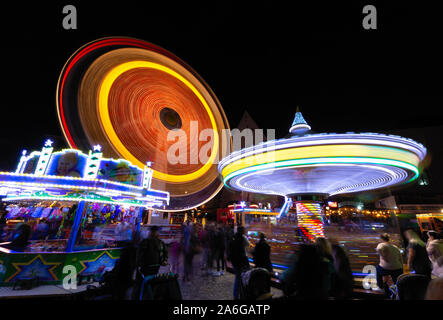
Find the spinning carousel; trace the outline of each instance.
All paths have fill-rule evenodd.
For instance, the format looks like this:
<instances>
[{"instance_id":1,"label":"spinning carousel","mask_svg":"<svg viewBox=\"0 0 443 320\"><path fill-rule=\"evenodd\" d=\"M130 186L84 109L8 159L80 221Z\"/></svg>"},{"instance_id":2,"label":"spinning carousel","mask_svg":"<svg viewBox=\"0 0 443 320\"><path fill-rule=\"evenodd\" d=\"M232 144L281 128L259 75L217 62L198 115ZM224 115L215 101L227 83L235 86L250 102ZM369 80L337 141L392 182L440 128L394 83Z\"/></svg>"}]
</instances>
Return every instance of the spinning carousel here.
<instances>
[{"instance_id":1,"label":"spinning carousel","mask_svg":"<svg viewBox=\"0 0 443 320\"><path fill-rule=\"evenodd\" d=\"M297 111L287 138L270 141L232 153L221 161L218 167L226 187L241 191L281 196L286 199L279 216L286 215L291 207L295 207L299 226L305 236L312 240L324 234L322 215L322 201L330 196L347 193L352 193L391 187L412 182L419 177L422 163L426 155L426 148L413 140L397 136L372 133L347 133L341 134L313 133L301 113Z\"/></svg>"}]
</instances>

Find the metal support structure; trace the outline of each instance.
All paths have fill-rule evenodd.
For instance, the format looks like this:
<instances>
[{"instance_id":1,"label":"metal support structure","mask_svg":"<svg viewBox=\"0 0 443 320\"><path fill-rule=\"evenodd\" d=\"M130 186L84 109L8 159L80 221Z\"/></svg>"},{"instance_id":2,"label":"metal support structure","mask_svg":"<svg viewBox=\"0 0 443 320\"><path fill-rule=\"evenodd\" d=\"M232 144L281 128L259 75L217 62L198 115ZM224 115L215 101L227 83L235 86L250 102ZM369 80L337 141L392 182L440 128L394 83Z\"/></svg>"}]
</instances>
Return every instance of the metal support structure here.
<instances>
[{"instance_id":1,"label":"metal support structure","mask_svg":"<svg viewBox=\"0 0 443 320\"><path fill-rule=\"evenodd\" d=\"M76 211L73 225L71 229L70 237L68 241L68 246L67 244L66 252L72 252L74 247L75 242L77 237L78 231L82 217L83 212L85 207L85 201L80 201L78 204L77 210Z\"/></svg>"}]
</instances>

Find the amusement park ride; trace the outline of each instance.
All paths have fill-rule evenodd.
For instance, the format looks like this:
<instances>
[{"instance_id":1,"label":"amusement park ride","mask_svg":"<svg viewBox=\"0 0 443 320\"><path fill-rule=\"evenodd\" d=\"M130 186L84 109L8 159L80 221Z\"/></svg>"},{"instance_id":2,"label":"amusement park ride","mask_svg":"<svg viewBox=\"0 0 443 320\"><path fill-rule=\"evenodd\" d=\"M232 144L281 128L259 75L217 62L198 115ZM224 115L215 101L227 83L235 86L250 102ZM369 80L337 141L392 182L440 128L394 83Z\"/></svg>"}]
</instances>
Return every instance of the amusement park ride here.
<instances>
[{"instance_id":1,"label":"amusement park ride","mask_svg":"<svg viewBox=\"0 0 443 320\"><path fill-rule=\"evenodd\" d=\"M288 256L299 242L312 242L318 237L336 238L358 257L356 270L365 261L373 259L375 252L367 253L367 245L376 238L371 234L343 237L343 233L325 219L323 203L329 196L391 187L411 182L419 177L422 162L426 155L426 148L413 140L397 136L369 133L314 133L298 109L287 138L269 141L233 152L216 164L217 151L225 148L220 138L229 127L223 108L212 90L190 66L167 50L142 40L120 37L110 37L93 41L78 49L66 62L59 77L56 99L59 122L69 148L54 153L51 140L39 152L23 153L15 172L0 172L0 186L8 206L8 223L0 249L0 262L5 272L0 274L0 285L12 285L17 280L37 277L43 282L60 284L64 264L74 265L78 274L95 275L113 267L120 254L119 241L141 236L142 222L148 211L148 224L153 222L152 210L168 213L180 212L197 207L213 198L224 186L233 190L280 196L285 200L279 211L242 203L217 212L219 216L250 227L249 236L253 239L265 231L272 246L274 266L283 269L288 267ZM215 133L207 163L170 163L167 152L175 142L167 138L171 132L180 129L192 136L192 122L199 123L197 135L208 129ZM13 246L9 234L21 221L31 225L31 242L22 250ZM199 141L196 147L186 141L186 154L194 154L206 142ZM44 238L41 233L50 229ZM79 150L90 150L88 155Z\"/></svg>"},{"instance_id":2,"label":"amusement park ride","mask_svg":"<svg viewBox=\"0 0 443 320\"><path fill-rule=\"evenodd\" d=\"M0 243L0 261L3 266L3 271L0 275L0 285L11 285L20 280L38 278L40 283L56 284L61 282L64 265L72 265L76 270L77 274L87 276L101 274L106 269L112 269L120 254L120 242L132 239L139 235L143 213L152 214L147 210L157 207L165 207L169 202L169 193L151 189L152 169L147 165L143 170L122 159L104 158L99 145L86 154L74 148L53 152L52 141L47 140L41 151L35 151L29 154L24 150L15 172L0 172L0 185L5 196L2 201L8 203L6 219L8 220L6 230L2 230L2 238L13 241ZM24 221L30 228L29 242L22 244L16 242L24 231L19 228Z\"/></svg>"},{"instance_id":3,"label":"amusement park ride","mask_svg":"<svg viewBox=\"0 0 443 320\"><path fill-rule=\"evenodd\" d=\"M395 186L411 182L419 177L422 162L426 155L426 148L413 140L397 136L372 133L347 133L341 134L313 133L298 109L287 138L270 141L231 153L219 163L218 168L226 187L239 191L281 196L285 201L275 220L267 219L266 223L260 222L263 218L255 217L247 218L245 224L253 235L262 232L268 235L271 244L274 266L278 269L286 269L290 263L288 256L301 242L314 242L317 237L326 237L346 247L350 255L355 276L361 276L362 266L369 264L376 264L378 257L374 249L377 244L378 238L373 228L366 230L361 226L366 222L360 219L360 228L350 228L359 232L342 232L348 229L329 223L325 216L325 200L332 195L359 192ZM394 214L388 224L381 224L384 231L394 232L394 241L401 247L401 240L395 226L398 225Z\"/></svg>"}]
</instances>

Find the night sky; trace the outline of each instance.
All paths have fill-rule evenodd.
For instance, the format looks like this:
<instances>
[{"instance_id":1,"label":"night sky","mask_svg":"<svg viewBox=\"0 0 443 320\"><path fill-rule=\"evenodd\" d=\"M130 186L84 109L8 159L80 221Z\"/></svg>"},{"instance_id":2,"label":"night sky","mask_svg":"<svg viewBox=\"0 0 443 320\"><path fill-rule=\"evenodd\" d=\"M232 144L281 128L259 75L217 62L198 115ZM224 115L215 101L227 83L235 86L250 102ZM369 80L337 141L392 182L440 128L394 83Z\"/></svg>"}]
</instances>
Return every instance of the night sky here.
<instances>
[{"instance_id":1,"label":"night sky","mask_svg":"<svg viewBox=\"0 0 443 320\"><path fill-rule=\"evenodd\" d=\"M0 134L1 153L0 166L2 170L14 170L21 149L38 150L47 136L62 136L57 117L55 103L56 86L59 74L65 62L76 49L88 42L101 37L124 36L139 38L156 44L170 51L185 61L205 79L220 100L232 127L236 126L245 109L262 128L276 128L278 138L286 134L298 105L314 131L321 132L376 132L389 130L443 125L441 78L443 69L442 28L439 9L401 1L375 1L323 2L307 1L290 7L273 1L256 1L240 6L234 1L207 1L204 5L191 1L172 2L146 0L114 2L96 1L69 1L53 4L41 2L33 5L17 2L2 9L2 21L2 107ZM365 4L375 4L378 11L378 30L362 29L362 9ZM62 8L68 4L76 5L78 13L78 30L64 30ZM61 139L56 142L56 148L65 147L65 142Z\"/></svg>"}]
</instances>

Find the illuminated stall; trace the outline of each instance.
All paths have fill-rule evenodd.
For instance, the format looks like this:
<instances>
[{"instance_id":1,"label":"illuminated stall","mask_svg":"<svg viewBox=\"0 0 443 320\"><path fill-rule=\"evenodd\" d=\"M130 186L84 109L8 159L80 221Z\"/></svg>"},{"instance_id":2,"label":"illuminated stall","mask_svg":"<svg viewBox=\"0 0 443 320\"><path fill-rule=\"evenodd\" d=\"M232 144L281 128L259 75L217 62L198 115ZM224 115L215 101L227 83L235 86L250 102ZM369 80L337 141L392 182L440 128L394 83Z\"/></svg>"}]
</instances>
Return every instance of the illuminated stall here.
<instances>
[{"instance_id":1,"label":"illuminated stall","mask_svg":"<svg viewBox=\"0 0 443 320\"><path fill-rule=\"evenodd\" d=\"M427 214L417 214L416 216L418 224L419 224L420 230L422 233L433 230L434 231L439 232L443 232L443 213L431 213Z\"/></svg>"},{"instance_id":2,"label":"illuminated stall","mask_svg":"<svg viewBox=\"0 0 443 320\"><path fill-rule=\"evenodd\" d=\"M0 262L3 271L0 275L0 285L6 286L13 285L16 281L35 278L41 283L56 284L62 282L64 265L73 265L78 275L91 276L101 274L105 270L113 268L120 255L121 243L139 236L142 211L156 207L163 207L169 203L169 193L151 189L152 171L148 163L143 170L122 159L118 160L103 158L100 146L96 146L87 154L75 149L66 149L53 153L52 143L49 139L41 151L28 154L24 151L15 172L0 172L0 186L6 197L1 200L8 203L6 216L7 224L1 231ZM25 223L30 228L29 241L23 246L18 246L14 239Z\"/></svg>"},{"instance_id":3,"label":"illuminated stall","mask_svg":"<svg viewBox=\"0 0 443 320\"><path fill-rule=\"evenodd\" d=\"M272 261L281 261L282 269L286 268L290 262L289 256L295 250L299 242L314 242L315 238L324 236L346 247L350 255L354 275L362 275L363 265L379 263L375 248L379 241L379 233L395 230L386 223L381 223L377 230L361 228L342 229L339 225L330 222L325 215L327 204L336 207L336 203L326 201L331 196L366 191L397 186L414 181L419 177L422 163L426 155L426 148L413 140L397 136L372 133L313 133L301 113L297 110L288 138L269 141L231 153L220 162L218 168L226 187L239 191L281 196L285 200L277 217L277 223L271 226L268 238L276 239L282 243L278 248L271 243L272 248L271 252L278 252ZM397 230L392 236L393 241L401 247L401 240ZM352 225L353 221L349 220L343 222Z\"/></svg>"}]
</instances>

